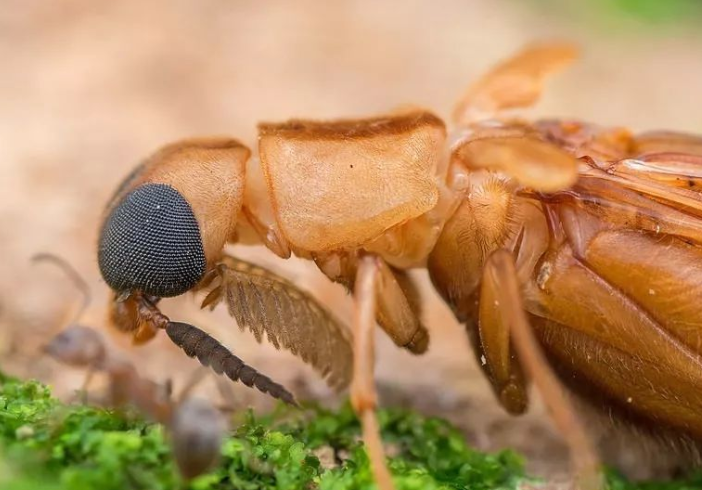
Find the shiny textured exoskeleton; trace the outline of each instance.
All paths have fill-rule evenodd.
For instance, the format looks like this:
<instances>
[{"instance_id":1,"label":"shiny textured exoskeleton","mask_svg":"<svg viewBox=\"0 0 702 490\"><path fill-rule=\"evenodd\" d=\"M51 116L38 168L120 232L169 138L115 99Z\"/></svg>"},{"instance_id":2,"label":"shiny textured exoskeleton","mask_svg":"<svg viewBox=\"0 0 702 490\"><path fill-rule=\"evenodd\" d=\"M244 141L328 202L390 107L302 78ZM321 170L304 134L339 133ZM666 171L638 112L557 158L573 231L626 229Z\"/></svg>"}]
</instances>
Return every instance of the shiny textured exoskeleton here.
<instances>
[{"instance_id":1,"label":"shiny textured exoskeleton","mask_svg":"<svg viewBox=\"0 0 702 490\"><path fill-rule=\"evenodd\" d=\"M205 306L224 301L238 323L301 355L341 387L352 379L352 401L361 418L377 481L385 490L393 485L384 464L374 411L372 328L377 321L397 345L419 354L427 349L429 334L419 320L416 293L404 270L426 266L434 285L466 327L500 403L513 414L527 409L527 377L535 383L569 442L584 485L597 485L591 473L597 459L550 366L570 385L610 411L618 412L652 429L663 428L702 440L702 314L698 306L702 291L702 197L698 191L702 176L702 137L675 133L632 134L628 131L566 121L528 121L497 116L507 109L529 106L537 100L545 77L575 58L570 46L535 46L498 66L471 87L457 107L450 136L443 121L425 110L409 110L375 118L321 122L300 120L260 125L257 154L233 139L186 140L165 147L144 163L124 183L108 207L99 247L100 268L116 295L112 316L120 328L134 332L136 340L146 340L165 324L157 322L156 298L198 290L206 291ZM293 254L312 260L327 277L352 289L356 306L351 340L334 316L287 280L222 253L225 242L262 243L283 259Z\"/></svg>"}]
</instances>

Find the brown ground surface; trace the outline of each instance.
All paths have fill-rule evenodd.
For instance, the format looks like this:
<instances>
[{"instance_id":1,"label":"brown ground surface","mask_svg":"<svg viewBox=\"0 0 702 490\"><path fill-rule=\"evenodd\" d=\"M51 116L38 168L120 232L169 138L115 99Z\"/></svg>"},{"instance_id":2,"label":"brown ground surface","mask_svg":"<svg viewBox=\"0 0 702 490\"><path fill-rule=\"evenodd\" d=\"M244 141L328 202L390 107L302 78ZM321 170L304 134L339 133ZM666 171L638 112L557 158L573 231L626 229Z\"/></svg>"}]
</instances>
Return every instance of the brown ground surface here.
<instances>
[{"instance_id":1,"label":"brown ground surface","mask_svg":"<svg viewBox=\"0 0 702 490\"><path fill-rule=\"evenodd\" d=\"M40 344L66 321L78 295L53 268L29 266L30 255L47 250L69 259L91 283L94 299L84 322L103 328L106 288L97 271L94 248L101 209L118 181L143 157L165 142L190 135L229 134L254 144L256 121L301 117L327 118L380 112L409 101L447 115L456 96L489 65L530 41L558 37L581 42L585 54L581 63L553 83L535 114L576 117L644 129L664 128L702 132L702 39L688 35L664 35L641 26L594 24L533 9L529 4L488 0L427 2L287 1L254 2L177 0L102 2L79 0L57 2L3 0L0 14L0 361L5 369L52 382L61 394L71 393L82 381L82 373L61 367L37 354ZM425 318L433 336L429 354L417 358L394 348L384 336L378 335L378 378L386 404L412 404L425 412L446 415L464 427L471 442L484 449L514 447L528 455L535 470L557 477L567 468L567 455L537 402L528 415L513 420L500 410L476 366L465 335L427 284L422 271L426 301ZM166 312L209 329L244 358L272 376L316 396L330 398L313 374L290 355L257 343L222 312L199 313L192 298L165 301ZM256 249L240 251L309 288L348 321L349 304L341 288L331 286L308 264L292 260L286 263ZM153 379L180 379L196 367L162 339L140 348L130 348L124 338L112 337ZM244 387L235 389L242 403L266 403Z\"/></svg>"}]
</instances>

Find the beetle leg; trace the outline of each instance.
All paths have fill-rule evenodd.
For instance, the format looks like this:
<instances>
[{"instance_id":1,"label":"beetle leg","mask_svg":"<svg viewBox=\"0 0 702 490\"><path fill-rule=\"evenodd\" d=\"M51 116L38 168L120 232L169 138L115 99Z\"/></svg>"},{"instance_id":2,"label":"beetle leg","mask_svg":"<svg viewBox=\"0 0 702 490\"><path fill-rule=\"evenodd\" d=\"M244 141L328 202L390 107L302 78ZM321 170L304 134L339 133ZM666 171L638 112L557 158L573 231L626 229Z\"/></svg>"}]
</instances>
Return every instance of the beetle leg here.
<instances>
[{"instance_id":1,"label":"beetle leg","mask_svg":"<svg viewBox=\"0 0 702 490\"><path fill-rule=\"evenodd\" d=\"M363 439L366 445L375 479L380 490L394 490L394 485L385 461L385 456L375 411L377 403L377 395L373 378L374 358L374 331L380 263L377 257L370 255L360 257L354 289L355 305L353 323L354 346L353 353L354 357L353 378L351 388L351 399L354 409L362 421Z\"/></svg>"},{"instance_id":2,"label":"beetle leg","mask_svg":"<svg viewBox=\"0 0 702 490\"><path fill-rule=\"evenodd\" d=\"M409 277L403 272L393 271L384 260L377 258L379 274L376 291L377 299L376 318L381 328L385 331L395 344L406 349L415 354L421 354L425 352L428 346L429 338L428 331L418 318L418 309L419 299L412 297L414 285Z\"/></svg>"},{"instance_id":3,"label":"beetle leg","mask_svg":"<svg viewBox=\"0 0 702 490\"><path fill-rule=\"evenodd\" d=\"M427 330L420 320L420 307L421 301L416 286L409 275L403 270L394 269L383 259L376 257L378 272L378 287L376 291L377 301L375 309L377 323L397 346L408 350L414 354L423 354L427 349L429 341L429 335ZM332 254L328 256L317 255L315 260L319 268L330 280L342 284L350 291L354 291L360 259L356 256L352 256Z\"/></svg>"},{"instance_id":4,"label":"beetle leg","mask_svg":"<svg viewBox=\"0 0 702 490\"><path fill-rule=\"evenodd\" d=\"M602 487L601 477L598 470L599 460L582 424L569 400L564 393L564 389L550 368L548 363L529 324L524 310L513 256L508 250L498 249L487 260L483 274L483 291L491 291L493 302L499 311L502 323L507 325L521 364L540 392L554 422L570 446L573 465L577 473L579 489L598 489Z\"/></svg>"},{"instance_id":5,"label":"beetle leg","mask_svg":"<svg viewBox=\"0 0 702 490\"><path fill-rule=\"evenodd\" d=\"M478 349L481 366L485 372L501 405L511 414L522 414L528 406L527 384L520 365L515 355L510 336L509 324L505 322L500 310L500 303L496 296L499 291L491 281L483 281L480 293L477 335L475 336L474 347Z\"/></svg>"},{"instance_id":6,"label":"beetle leg","mask_svg":"<svg viewBox=\"0 0 702 490\"><path fill-rule=\"evenodd\" d=\"M147 297L141 293L135 292L115 296L110 304L109 315L110 322L119 330L133 335L133 343L142 344L154 338L158 331L166 327L167 320L156 305L160 298Z\"/></svg>"}]
</instances>

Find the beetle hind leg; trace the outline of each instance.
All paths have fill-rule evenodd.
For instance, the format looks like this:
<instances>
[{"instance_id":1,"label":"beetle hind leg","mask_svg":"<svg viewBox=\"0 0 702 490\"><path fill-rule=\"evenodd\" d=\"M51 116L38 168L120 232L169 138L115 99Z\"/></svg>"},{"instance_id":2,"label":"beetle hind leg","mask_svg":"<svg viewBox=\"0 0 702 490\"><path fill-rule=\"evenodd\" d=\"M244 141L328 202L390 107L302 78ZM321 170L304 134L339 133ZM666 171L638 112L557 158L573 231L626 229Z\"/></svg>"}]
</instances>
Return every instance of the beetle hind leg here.
<instances>
[{"instance_id":1,"label":"beetle hind leg","mask_svg":"<svg viewBox=\"0 0 702 490\"><path fill-rule=\"evenodd\" d=\"M518 356L520 364L539 391L555 424L570 447L572 460L577 479L577 485L580 490L596 490L604 487L599 470L599 459L591 442L572 404L565 394L564 389L550 367L529 323L523 306L514 259L510 251L499 249L489 256L484 266L481 296L481 303L492 301L486 308L495 308L501 324L505 326Z\"/></svg>"},{"instance_id":2,"label":"beetle hind leg","mask_svg":"<svg viewBox=\"0 0 702 490\"><path fill-rule=\"evenodd\" d=\"M382 490L394 490L394 486L385 458L379 426L376 415L377 397L373 375L374 361L374 331L377 302L377 293L380 268L379 259L371 255L360 257L354 289L355 306L353 323L354 345L354 359L353 378L351 388L351 399L353 407L361 421L363 439L367 449L373 473L378 487Z\"/></svg>"}]
</instances>

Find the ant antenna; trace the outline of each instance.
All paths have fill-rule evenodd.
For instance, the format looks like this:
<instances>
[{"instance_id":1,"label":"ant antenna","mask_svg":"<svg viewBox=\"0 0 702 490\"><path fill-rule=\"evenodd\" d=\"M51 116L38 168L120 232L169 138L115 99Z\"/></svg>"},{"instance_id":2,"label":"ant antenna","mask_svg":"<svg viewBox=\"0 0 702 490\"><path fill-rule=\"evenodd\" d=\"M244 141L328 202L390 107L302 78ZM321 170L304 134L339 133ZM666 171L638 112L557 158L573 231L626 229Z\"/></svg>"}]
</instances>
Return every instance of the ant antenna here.
<instances>
[{"instance_id":1,"label":"ant antenna","mask_svg":"<svg viewBox=\"0 0 702 490\"><path fill-rule=\"evenodd\" d=\"M86 282L76 270L73 266L72 266L64 259L56 255L48 253L40 253L33 256L31 260L34 264L41 262L49 262L58 266L69 278L74 285L83 294L83 303L74 318L73 323L84 313L91 301L90 289Z\"/></svg>"}]
</instances>

